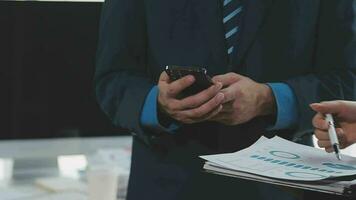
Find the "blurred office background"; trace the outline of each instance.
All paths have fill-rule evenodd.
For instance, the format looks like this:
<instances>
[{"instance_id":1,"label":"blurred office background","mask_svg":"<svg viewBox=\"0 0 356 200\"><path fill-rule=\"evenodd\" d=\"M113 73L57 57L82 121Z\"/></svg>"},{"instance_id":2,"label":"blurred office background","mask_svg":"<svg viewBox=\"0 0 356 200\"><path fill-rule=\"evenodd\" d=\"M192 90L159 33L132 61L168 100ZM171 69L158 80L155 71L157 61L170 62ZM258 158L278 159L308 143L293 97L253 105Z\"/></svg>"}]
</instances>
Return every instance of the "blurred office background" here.
<instances>
[{"instance_id":1,"label":"blurred office background","mask_svg":"<svg viewBox=\"0 0 356 200\"><path fill-rule=\"evenodd\" d=\"M123 130L112 126L110 122L101 111L95 100L93 78L97 40L102 2L92 1L83 2L21 1L2 1L0 3L0 134L0 139L50 138L55 137L90 136L98 136L123 134Z\"/></svg>"},{"instance_id":2,"label":"blurred office background","mask_svg":"<svg viewBox=\"0 0 356 200\"><path fill-rule=\"evenodd\" d=\"M110 121L100 109L96 101L94 90L93 78L95 67L95 58L101 10L103 0L73 0L69 1L59 0L44 0L40 1L28 0L23 1L7 0L0 0L0 199L8 200L17 199L35 200L42 199L87 199L87 186L86 175L89 168L94 168L92 163L103 165L107 162L114 163L116 168L120 169L120 182L117 196L120 200L125 198L130 165L131 145L131 138L126 130L112 126ZM38 184L43 181L52 182L61 187L66 186L66 190L55 188L48 188L51 184Z\"/></svg>"}]
</instances>

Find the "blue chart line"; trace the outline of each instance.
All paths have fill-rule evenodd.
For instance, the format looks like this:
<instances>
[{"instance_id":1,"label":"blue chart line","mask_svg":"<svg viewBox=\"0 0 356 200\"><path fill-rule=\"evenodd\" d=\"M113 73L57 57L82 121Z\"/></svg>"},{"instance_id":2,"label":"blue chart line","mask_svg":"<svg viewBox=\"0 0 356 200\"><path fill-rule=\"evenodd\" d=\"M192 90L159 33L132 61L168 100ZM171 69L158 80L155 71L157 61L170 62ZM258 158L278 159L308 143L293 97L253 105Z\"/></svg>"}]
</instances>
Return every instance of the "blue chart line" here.
<instances>
[{"instance_id":1,"label":"blue chart line","mask_svg":"<svg viewBox=\"0 0 356 200\"><path fill-rule=\"evenodd\" d=\"M300 178L327 178L327 176L319 174L304 172L286 172L286 175L293 177Z\"/></svg>"},{"instance_id":2,"label":"blue chart line","mask_svg":"<svg viewBox=\"0 0 356 200\"><path fill-rule=\"evenodd\" d=\"M287 159L299 159L300 157L301 156L292 153L281 151L270 151L269 153L274 156Z\"/></svg>"},{"instance_id":3,"label":"blue chart line","mask_svg":"<svg viewBox=\"0 0 356 200\"><path fill-rule=\"evenodd\" d=\"M314 172L335 173L339 174L343 172L327 169L323 169L304 165L282 160L270 158L263 156L256 155L252 155L251 158L256 159L261 161L266 162L273 164L277 164L281 166L285 166L287 167L314 171L310 174L314 174ZM352 167L352 170L356 170L356 168L350 166L338 165L330 163L323 163L323 165L336 169L346 169L346 168L351 170L351 167Z\"/></svg>"},{"instance_id":4,"label":"blue chart line","mask_svg":"<svg viewBox=\"0 0 356 200\"><path fill-rule=\"evenodd\" d=\"M356 170L356 168L354 166L346 165L339 164L329 163L323 163L322 165L335 169L346 170Z\"/></svg>"}]
</instances>

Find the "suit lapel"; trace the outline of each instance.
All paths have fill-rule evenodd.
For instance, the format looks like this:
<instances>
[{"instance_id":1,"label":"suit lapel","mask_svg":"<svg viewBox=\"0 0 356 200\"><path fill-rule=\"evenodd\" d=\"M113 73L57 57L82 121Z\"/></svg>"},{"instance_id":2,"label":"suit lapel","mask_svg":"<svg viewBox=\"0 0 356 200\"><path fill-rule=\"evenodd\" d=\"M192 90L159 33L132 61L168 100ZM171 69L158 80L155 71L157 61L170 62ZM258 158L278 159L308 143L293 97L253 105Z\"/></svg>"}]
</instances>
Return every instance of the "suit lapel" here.
<instances>
[{"instance_id":1,"label":"suit lapel","mask_svg":"<svg viewBox=\"0 0 356 200\"><path fill-rule=\"evenodd\" d=\"M240 40L232 62L233 67L237 65L240 65L247 53L250 47L256 39L257 34L263 23L269 8L271 7L273 0L244 0L244 13L241 32L240 33Z\"/></svg>"}]
</instances>

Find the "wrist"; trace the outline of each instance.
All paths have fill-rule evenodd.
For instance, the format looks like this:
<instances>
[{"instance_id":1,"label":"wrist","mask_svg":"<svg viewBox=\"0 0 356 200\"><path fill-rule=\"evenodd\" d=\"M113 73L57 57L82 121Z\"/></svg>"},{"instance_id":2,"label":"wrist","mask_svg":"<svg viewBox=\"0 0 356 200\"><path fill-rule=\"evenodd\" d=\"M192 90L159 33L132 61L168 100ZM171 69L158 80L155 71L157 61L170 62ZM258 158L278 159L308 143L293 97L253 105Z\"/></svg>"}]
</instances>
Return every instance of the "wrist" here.
<instances>
[{"instance_id":1,"label":"wrist","mask_svg":"<svg viewBox=\"0 0 356 200\"><path fill-rule=\"evenodd\" d=\"M179 123L171 117L164 108L164 106L160 103L160 99L158 97L157 102L157 116L159 124L166 128L171 126L170 125L174 123L177 124Z\"/></svg>"},{"instance_id":2,"label":"wrist","mask_svg":"<svg viewBox=\"0 0 356 200\"><path fill-rule=\"evenodd\" d=\"M271 88L266 84L260 84L260 89L259 96L260 94L258 106L259 108L259 116L263 116L272 115L276 114L276 101Z\"/></svg>"}]
</instances>

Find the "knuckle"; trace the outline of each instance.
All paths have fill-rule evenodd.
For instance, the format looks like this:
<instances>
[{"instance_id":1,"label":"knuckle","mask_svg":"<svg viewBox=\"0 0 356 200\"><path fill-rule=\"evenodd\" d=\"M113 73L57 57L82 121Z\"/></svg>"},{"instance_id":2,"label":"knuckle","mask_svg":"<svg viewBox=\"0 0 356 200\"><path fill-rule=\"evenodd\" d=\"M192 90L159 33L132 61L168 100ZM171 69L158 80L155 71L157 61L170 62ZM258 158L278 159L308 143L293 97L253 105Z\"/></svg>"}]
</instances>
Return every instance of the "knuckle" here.
<instances>
[{"instance_id":1,"label":"knuckle","mask_svg":"<svg viewBox=\"0 0 356 200\"><path fill-rule=\"evenodd\" d=\"M230 72L226 75L228 75L228 79L231 81L236 81L237 79L237 77L235 73L231 72Z\"/></svg>"},{"instance_id":2,"label":"knuckle","mask_svg":"<svg viewBox=\"0 0 356 200\"><path fill-rule=\"evenodd\" d=\"M229 81L230 82L235 82L235 77L231 76L228 77Z\"/></svg>"},{"instance_id":3,"label":"knuckle","mask_svg":"<svg viewBox=\"0 0 356 200\"><path fill-rule=\"evenodd\" d=\"M170 110L174 110L174 106L175 106L173 102L169 102L168 101L167 106Z\"/></svg>"},{"instance_id":4,"label":"knuckle","mask_svg":"<svg viewBox=\"0 0 356 200\"><path fill-rule=\"evenodd\" d=\"M168 88L166 93L168 94L166 95L172 96L174 94L175 90L174 88L170 87Z\"/></svg>"},{"instance_id":5,"label":"knuckle","mask_svg":"<svg viewBox=\"0 0 356 200\"><path fill-rule=\"evenodd\" d=\"M231 77L235 77L237 75L233 72L229 72L228 74L227 72L227 76Z\"/></svg>"}]
</instances>

